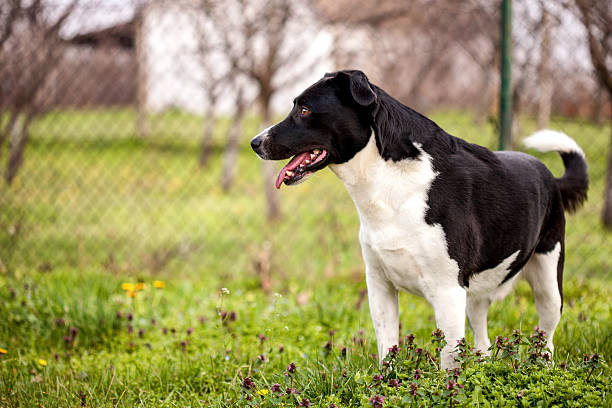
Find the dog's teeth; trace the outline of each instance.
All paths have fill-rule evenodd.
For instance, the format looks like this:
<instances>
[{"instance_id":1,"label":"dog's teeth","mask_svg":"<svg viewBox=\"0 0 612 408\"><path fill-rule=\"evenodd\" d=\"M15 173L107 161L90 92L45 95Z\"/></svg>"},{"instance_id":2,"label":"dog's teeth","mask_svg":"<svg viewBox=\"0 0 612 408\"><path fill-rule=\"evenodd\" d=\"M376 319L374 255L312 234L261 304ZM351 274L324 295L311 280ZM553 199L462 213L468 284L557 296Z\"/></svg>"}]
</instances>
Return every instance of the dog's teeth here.
<instances>
[{"instance_id":1,"label":"dog's teeth","mask_svg":"<svg viewBox=\"0 0 612 408\"><path fill-rule=\"evenodd\" d=\"M305 162L305 164L309 164L312 162L308 159L306 159ZM300 165L300 167L303 167L303 165Z\"/></svg>"},{"instance_id":2,"label":"dog's teeth","mask_svg":"<svg viewBox=\"0 0 612 408\"><path fill-rule=\"evenodd\" d=\"M310 154L310 158L313 159L316 157L316 154Z\"/></svg>"},{"instance_id":3,"label":"dog's teeth","mask_svg":"<svg viewBox=\"0 0 612 408\"><path fill-rule=\"evenodd\" d=\"M313 152L316 156L317 155L320 153L320 150L318 149L314 149Z\"/></svg>"},{"instance_id":4,"label":"dog's teeth","mask_svg":"<svg viewBox=\"0 0 612 408\"><path fill-rule=\"evenodd\" d=\"M292 171L286 171L286 175L291 177L292 176L294 175L294 172Z\"/></svg>"}]
</instances>

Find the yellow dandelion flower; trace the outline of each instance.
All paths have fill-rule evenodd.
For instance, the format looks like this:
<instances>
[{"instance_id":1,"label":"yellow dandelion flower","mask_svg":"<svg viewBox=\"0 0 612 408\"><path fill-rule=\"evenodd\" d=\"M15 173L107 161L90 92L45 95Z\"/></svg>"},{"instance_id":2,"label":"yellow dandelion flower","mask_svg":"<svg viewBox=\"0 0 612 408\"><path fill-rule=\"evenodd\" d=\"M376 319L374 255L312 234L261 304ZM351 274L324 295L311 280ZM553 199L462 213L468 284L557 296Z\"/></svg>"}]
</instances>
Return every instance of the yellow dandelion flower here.
<instances>
[{"instance_id":1,"label":"yellow dandelion flower","mask_svg":"<svg viewBox=\"0 0 612 408\"><path fill-rule=\"evenodd\" d=\"M47 361L43 359L39 359L38 362L40 365L44 367L47 366Z\"/></svg>"},{"instance_id":2,"label":"yellow dandelion flower","mask_svg":"<svg viewBox=\"0 0 612 408\"><path fill-rule=\"evenodd\" d=\"M0 354L7 354L8 351L6 349L0 348Z\"/></svg>"},{"instance_id":3,"label":"yellow dandelion flower","mask_svg":"<svg viewBox=\"0 0 612 408\"><path fill-rule=\"evenodd\" d=\"M269 391L268 389L260 389L262 390L258 390L257 393L258 394L262 396L268 395Z\"/></svg>"},{"instance_id":4,"label":"yellow dandelion flower","mask_svg":"<svg viewBox=\"0 0 612 408\"><path fill-rule=\"evenodd\" d=\"M165 287L165 283L164 282L159 280L155 280L153 283L153 286L156 288L160 289Z\"/></svg>"},{"instance_id":5,"label":"yellow dandelion flower","mask_svg":"<svg viewBox=\"0 0 612 408\"><path fill-rule=\"evenodd\" d=\"M145 288L145 284L141 282L140 282L136 284L135 287L136 290L143 290Z\"/></svg>"},{"instance_id":6,"label":"yellow dandelion flower","mask_svg":"<svg viewBox=\"0 0 612 408\"><path fill-rule=\"evenodd\" d=\"M135 289L135 285L133 283L129 283L125 282L124 284L123 282L121 286L123 290L128 291L134 291Z\"/></svg>"},{"instance_id":7,"label":"yellow dandelion flower","mask_svg":"<svg viewBox=\"0 0 612 408\"><path fill-rule=\"evenodd\" d=\"M135 298L136 297L138 292L134 290L131 290L127 292L127 296L133 298Z\"/></svg>"}]
</instances>

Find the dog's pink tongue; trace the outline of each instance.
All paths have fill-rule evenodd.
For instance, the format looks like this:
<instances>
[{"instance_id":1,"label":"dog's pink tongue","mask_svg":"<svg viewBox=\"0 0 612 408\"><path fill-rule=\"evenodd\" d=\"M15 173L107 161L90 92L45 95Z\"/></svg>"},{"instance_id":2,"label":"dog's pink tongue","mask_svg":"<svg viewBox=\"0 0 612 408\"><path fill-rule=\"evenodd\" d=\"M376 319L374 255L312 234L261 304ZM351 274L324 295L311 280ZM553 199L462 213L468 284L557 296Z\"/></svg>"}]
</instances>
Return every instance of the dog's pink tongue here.
<instances>
[{"instance_id":1,"label":"dog's pink tongue","mask_svg":"<svg viewBox=\"0 0 612 408\"><path fill-rule=\"evenodd\" d=\"M280 189L285 177L286 172L293 170L296 168L305 160L310 156L310 152L304 152L304 153L297 155L286 165L282 168L277 177L275 184L277 189Z\"/></svg>"}]
</instances>

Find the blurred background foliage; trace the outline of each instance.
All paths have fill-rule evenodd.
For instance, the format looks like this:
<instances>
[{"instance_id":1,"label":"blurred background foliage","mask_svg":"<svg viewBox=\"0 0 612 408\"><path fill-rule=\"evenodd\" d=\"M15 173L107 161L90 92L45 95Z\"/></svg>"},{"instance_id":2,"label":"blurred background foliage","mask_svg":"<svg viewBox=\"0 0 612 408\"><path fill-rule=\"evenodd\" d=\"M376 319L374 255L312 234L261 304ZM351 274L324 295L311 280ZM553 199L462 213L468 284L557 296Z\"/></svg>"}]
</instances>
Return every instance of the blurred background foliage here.
<instances>
[{"instance_id":1,"label":"blurred background foliage","mask_svg":"<svg viewBox=\"0 0 612 408\"><path fill-rule=\"evenodd\" d=\"M450 133L495 149L497 145L497 112L499 81L499 4L487 1L309 1L206 0L121 2L86 0L13 1L0 5L0 172L4 180L0 188L0 271L9 274L68 266L82 269L96 264L115 274L177 274L212 275L223 279L248 273L264 288L285 275L306 274L313 277L361 270L357 216L341 184L325 171L300 187L275 191L272 187L277 164L260 162L249 150L248 139L287 111L294 95L325 72L348 67L364 70L373 81L416 110L429 114ZM592 183L586 208L571 216L568 225L568 274L610 277L610 234L603 221L610 145L610 52L609 2L531 0L513 2L513 147L520 149L520 138L543 126L561 130L577 140L587 153ZM558 176L562 172L559 159L553 154L542 157Z\"/></svg>"}]
</instances>

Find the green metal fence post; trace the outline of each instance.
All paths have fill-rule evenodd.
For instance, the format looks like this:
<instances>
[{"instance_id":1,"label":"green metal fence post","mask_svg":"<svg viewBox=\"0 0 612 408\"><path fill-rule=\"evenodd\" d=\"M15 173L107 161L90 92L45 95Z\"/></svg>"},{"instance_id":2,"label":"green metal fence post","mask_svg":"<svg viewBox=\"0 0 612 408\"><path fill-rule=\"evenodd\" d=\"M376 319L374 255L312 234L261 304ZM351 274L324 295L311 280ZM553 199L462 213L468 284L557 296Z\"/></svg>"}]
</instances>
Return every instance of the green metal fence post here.
<instances>
[{"instance_id":1,"label":"green metal fence post","mask_svg":"<svg viewBox=\"0 0 612 408\"><path fill-rule=\"evenodd\" d=\"M512 30L512 0L502 0L501 4L500 39L501 46L500 67L500 99L499 122L500 133L499 138L499 149L504 150L510 147L511 138L512 120L511 100L512 96L511 83L511 52Z\"/></svg>"}]
</instances>

